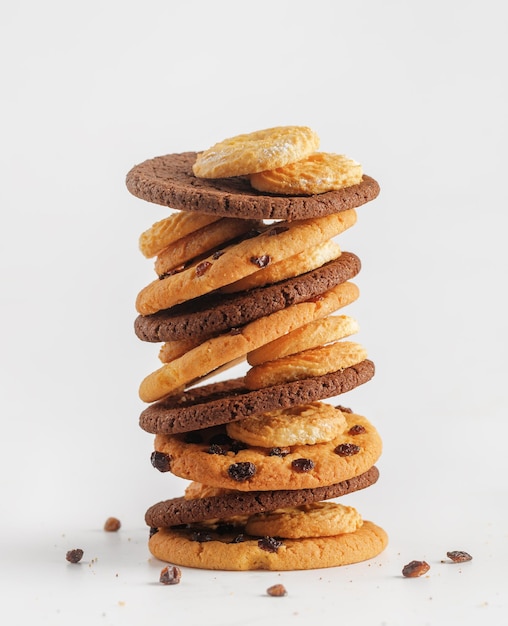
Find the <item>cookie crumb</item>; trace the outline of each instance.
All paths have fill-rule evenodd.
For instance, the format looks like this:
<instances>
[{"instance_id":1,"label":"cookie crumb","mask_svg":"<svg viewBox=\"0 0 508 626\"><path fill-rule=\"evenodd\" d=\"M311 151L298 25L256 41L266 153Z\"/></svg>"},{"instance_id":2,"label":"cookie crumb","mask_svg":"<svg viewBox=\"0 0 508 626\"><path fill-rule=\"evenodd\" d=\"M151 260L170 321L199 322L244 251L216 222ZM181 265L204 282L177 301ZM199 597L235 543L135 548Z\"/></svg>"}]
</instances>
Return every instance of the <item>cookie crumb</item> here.
<instances>
[{"instance_id":1,"label":"cookie crumb","mask_svg":"<svg viewBox=\"0 0 508 626\"><path fill-rule=\"evenodd\" d=\"M402 572L403 576L408 577L418 577L423 575L429 571L430 567L428 563L424 561L420 561L414 560L407 564L403 567Z\"/></svg>"},{"instance_id":2,"label":"cookie crumb","mask_svg":"<svg viewBox=\"0 0 508 626\"><path fill-rule=\"evenodd\" d=\"M174 565L163 567L160 573L160 577L159 582L165 585L172 585L180 583L181 577L181 572L180 568Z\"/></svg>"},{"instance_id":3,"label":"cookie crumb","mask_svg":"<svg viewBox=\"0 0 508 626\"><path fill-rule=\"evenodd\" d=\"M104 526L104 530L108 532L115 532L119 530L121 526L121 524L120 520L114 517L108 517L105 522Z\"/></svg>"},{"instance_id":4,"label":"cookie crumb","mask_svg":"<svg viewBox=\"0 0 508 626\"><path fill-rule=\"evenodd\" d=\"M82 558L84 553L82 549L72 549L74 550L69 550L66 554L66 560L71 563L78 563L80 562Z\"/></svg>"},{"instance_id":5,"label":"cookie crumb","mask_svg":"<svg viewBox=\"0 0 508 626\"><path fill-rule=\"evenodd\" d=\"M287 595L287 591L283 584L276 584L271 586L266 590L266 591L268 595L275 597L281 597Z\"/></svg>"},{"instance_id":6,"label":"cookie crumb","mask_svg":"<svg viewBox=\"0 0 508 626\"><path fill-rule=\"evenodd\" d=\"M451 561L455 563L459 563L468 561L472 560L472 556L468 553L464 551L451 551L447 552L447 554L448 558L452 560Z\"/></svg>"}]
</instances>

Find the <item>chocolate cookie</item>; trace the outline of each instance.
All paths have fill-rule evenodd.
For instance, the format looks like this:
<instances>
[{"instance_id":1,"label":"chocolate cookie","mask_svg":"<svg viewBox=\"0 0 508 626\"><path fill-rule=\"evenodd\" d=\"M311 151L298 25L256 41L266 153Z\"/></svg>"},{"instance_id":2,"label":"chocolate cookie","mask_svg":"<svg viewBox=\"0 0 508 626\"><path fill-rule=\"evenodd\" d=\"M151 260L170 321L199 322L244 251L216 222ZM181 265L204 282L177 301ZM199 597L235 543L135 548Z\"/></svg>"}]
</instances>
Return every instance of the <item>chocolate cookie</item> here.
<instances>
[{"instance_id":1,"label":"chocolate cookie","mask_svg":"<svg viewBox=\"0 0 508 626\"><path fill-rule=\"evenodd\" d=\"M367 488L378 480L379 470L374 466L361 475L329 486L297 490L281 490L271 491L231 492L220 495L191 499L180 497L160 502L151 506L145 514L145 520L147 525L154 528L167 527L183 524L195 523L205 520L217 518L222 519L240 515L249 516L259 512L270 511L280 508L300 506L309 503L336 498L361 489Z\"/></svg>"},{"instance_id":2,"label":"chocolate cookie","mask_svg":"<svg viewBox=\"0 0 508 626\"><path fill-rule=\"evenodd\" d=\"M141 413L139 422L142 429L152 434L175 434L205 428L238 420L254 414L316 401L342 394L368 381L373 377L375 370L374 363L368 359L356 365L325 375L273 386L253 391L247 390L243 383L243 378L233 379L192 388L180 395L175 395L152 404Z\"/></svg>"},{"instance_id":3,"label":"chocolate cookie","mask_svg":"<svg viewBox=\"0 0 508 626\"><path fill-rule=\"evenodd\" d=\"M245 176L219 179L209 179L197 178L191 170L197 156L197 152L186 152L156 157L134 166L127 174L126 183L128 190L135 196L153 203L177 209L233 217L256 219L284 219L293 220L327 215L360 206L376 198L379 193L379 185L375 180L365 174L360 184L338 190L310 196L277 196L256 191L250 184L249 178Z\"/></svg>"},{"instance_id":4,"label":"chocolate cookie","mask_svg":"<svg viewBox=\"0 0 508 626\"><path fill-rule=\"evenodd\" d=\"M271 285L233 294L222 294L216 291L151 315L137 317L134 326L137 337L143 341L160 342L186 339L190 337L197 339L205 339L233 329L292 305L308 300L321 294L336 285L345 282L359 273L361 266L360 259L352 253L343 252L339 258L326 264L315 270Z\"/></svg>"}]
</instances>

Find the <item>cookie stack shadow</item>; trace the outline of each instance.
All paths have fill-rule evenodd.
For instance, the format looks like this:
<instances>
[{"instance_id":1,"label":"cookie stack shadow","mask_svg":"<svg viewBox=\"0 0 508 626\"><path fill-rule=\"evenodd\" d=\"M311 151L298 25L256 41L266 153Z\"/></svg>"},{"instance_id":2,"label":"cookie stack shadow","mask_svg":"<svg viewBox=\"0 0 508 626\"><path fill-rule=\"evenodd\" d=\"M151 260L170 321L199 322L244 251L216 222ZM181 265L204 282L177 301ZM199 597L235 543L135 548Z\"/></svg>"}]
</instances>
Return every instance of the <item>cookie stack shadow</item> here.
<instances>
[{"instance_id":1,"label":"cookie stack shadow","mask_svg":"<svg viewBox=\"0 0 508 626\"><path fill-rule=\"evenodd\" d=\"M380 475L375 465L382 452L381 437L367 418L348 407L343 394L372 379L375 369L364 347L350 339L358 331L358 322L346 314L347 306L360 296L353 279L362 268L358 255L340 249L340 233L355 225L358 207L376 198L380 187L367 175L360 184L313 196L287 197L261 193L251 187L246 177L209 180L196 178L192 172L195 152L161 156L137 165L127 175L127 189L137 197L169 208L169 216L142 233L139 246L146 257L155 259L155 280L141 289L136 302L135 334L143 341L158 345L160 364L141 381L139 394L147 405L140 415L140 428L154 436L153 467L185 479L184 495L156 503L146 511L150 552L160 560L188 567L230 570L294 570L348 565L378 556L387 544L386 531L335 499L374 484ZM228 379L230 366L243 374Z\"/></svg>"}]
</instances>

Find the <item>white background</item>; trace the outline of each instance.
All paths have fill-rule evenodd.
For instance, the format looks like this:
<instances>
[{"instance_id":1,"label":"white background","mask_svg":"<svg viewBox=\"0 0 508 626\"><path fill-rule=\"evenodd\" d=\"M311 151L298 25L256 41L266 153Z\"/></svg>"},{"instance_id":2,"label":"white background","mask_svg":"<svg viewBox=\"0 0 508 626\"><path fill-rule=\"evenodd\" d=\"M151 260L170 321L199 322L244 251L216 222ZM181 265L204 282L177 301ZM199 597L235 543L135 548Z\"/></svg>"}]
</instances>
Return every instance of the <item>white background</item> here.
<instances>
[{"instance_id":1,"label":"white background","mask_svg":"<svg viewBox=\"0 0 508 626\"><path fill-rule=\"evenodd\" d=\"M506 623L507 609L508 518L506 511L507 368L506 273L507 18L502 0L348 1L97 1L4 2L0 10L1 110L0 124L1 290L0 584L2 616L15 611L8 624L150 624L262 624L270 617L282 624L307 624L323 620L352 624L398 625ZM143 512L156 501L182 494L186 482L151 468L152 438L138 427L140 380L157 366L157 348L136 339L133 329L135 295L152 277L152 265L137 250L138 235L168 212L129 195L123 181L131 166L155 155L205 148L231 135L284 124L309 125L320 134L322 149L350 155L382 184L379 199L359 209L357 226L341 238L342 248L358 253L364 266L357 280L362 296L348 311L361 323L359 339L377 365L376 378L340 400L371 419L385 439L378 484L347 499L389 532L391 545L371 563L343 568L279 574L184 571L180 585L168 588L157 583L161 564L148 557ZM432 566L426 577L409 581L400 575L404 563L423 558ZM461 566L447 562L447 550L470 551L474 560ZM110 514L121 518L122 530L112 536L101 529ZM81 565L67 564L64 552L79 546L86 552ZM264 590L276 581L289 589L286 598L268 598Z\"/></svg>"}]
</instances>

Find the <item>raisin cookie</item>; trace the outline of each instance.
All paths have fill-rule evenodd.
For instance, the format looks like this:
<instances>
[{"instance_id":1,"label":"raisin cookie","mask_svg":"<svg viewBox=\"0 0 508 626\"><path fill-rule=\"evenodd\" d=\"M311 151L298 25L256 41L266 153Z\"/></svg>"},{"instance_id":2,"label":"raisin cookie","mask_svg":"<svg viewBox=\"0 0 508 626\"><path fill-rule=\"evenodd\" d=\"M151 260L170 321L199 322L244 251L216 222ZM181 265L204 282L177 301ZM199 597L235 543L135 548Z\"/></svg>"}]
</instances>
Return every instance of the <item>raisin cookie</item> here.
<instances>
[{"instance_id":1,"label":"raisin cookie","mask_svg":"<svg viewBox=\"0 0 508 626\"><path fill-rule=\"evenodd\" d=\"M382 448L381 438L374 427L365 417L352 413L345 413L347 426L342 434L327 442L310 445L295 445L286 449L254 447L231 439L227 434L224 427L217 427L184 435L170 435L156 434L152 462L157 469L171 472L179 477L213 486L241 491L287 489L306 489L334 484L361 474L375 464L381 454Z\"/></svg>"},{"instance_id":2,"label":"raisin cookie","mask_svg":"<svg viewBox=\"0 0 508 626\"><path fill-rule=\"evenodd\" d=\"M241 527L228 532L221 529L214 532L207 530L201 532L194 528L163 528L153 534L149 540L149 549L156 558L178 565L196 568L233 571L264 570L282 571L289 570L302 570L340 566L356 563L373 558L382 552L388 543L388 538L384 530L370 521L365 521L357 531L333 536L282 540L272 537L254 537L243 533Z\"/></svg>"}]
</instances>

